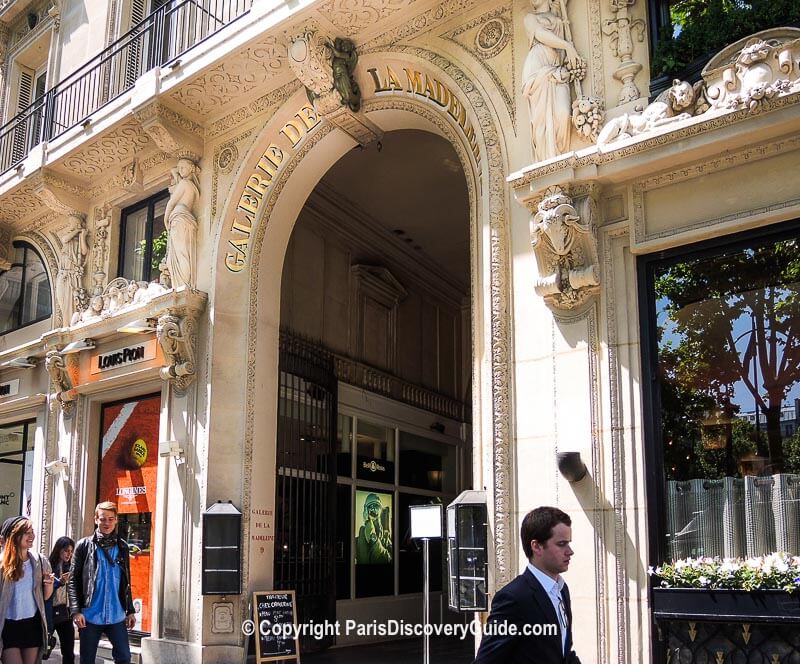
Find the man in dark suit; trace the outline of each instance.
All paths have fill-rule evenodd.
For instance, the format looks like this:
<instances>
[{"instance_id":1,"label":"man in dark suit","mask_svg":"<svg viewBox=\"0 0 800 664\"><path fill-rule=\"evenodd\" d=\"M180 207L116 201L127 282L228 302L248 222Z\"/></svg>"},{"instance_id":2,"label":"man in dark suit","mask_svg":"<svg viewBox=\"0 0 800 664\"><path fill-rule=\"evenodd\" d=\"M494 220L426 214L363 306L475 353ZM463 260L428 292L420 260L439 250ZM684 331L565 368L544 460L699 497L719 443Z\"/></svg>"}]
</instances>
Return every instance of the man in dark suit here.
<instances>
[{"instance_id":1,"label":"man in dark suit","mask_svg":"<svg viewBox=\"0 0 800 664\"><path fill-rule=\"evenodd\" d=\"M570 546L571 538L571 519L565 512L553 507L540 507L526 514L521 527L522 546L529 562L526 570L495 594L483 637L474 664L581 664L573 649L571 604L568 589L560 573L567 571L573 551Z\"/></svg>"}]
</instances>

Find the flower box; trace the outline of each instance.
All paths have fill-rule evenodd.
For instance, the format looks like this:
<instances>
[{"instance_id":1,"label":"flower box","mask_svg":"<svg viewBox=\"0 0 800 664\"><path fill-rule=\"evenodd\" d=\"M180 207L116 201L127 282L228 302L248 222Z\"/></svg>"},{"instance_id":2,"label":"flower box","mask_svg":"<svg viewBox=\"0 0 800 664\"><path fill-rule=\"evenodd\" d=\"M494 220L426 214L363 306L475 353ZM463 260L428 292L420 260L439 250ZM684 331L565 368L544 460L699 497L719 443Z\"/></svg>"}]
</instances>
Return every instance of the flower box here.
<instances>
[{"instance_id":1,"label":"flower box","mask_svg":"<svg viewBox=\"0 0 800 664\"><path fill-rule=\"evenodd\" d=\"M659 621L678 620L729 622L753 622L800 623L800 592L791 593L781 590L756 590L752 591L719 589L652 588L652 605L654 618Z\"/></svg>"}]
</instances>

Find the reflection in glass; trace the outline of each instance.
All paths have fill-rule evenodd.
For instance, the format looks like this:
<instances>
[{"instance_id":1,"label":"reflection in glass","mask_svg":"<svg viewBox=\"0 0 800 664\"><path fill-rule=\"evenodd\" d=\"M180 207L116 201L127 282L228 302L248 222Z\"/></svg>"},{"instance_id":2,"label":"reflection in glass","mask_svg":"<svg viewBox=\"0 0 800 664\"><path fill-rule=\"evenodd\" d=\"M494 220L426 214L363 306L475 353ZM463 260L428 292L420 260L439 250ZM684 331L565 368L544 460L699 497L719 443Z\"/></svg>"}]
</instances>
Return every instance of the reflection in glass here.
<instances>
[{"instance_id":1,"label":"reflection in glass","mask_svg":"<svg viewBox=\"0 0 800 664\"><path fill-rule=\"evenodd\" d=\"M667 550L672 559L700 556L756 556L778 551L800 553L800 438L796 432L800 416L800 257L797 238L765 241L657 264L654 275L654 292L661 428L663 442L667 508Z\"/></svg>"}]
</instances>

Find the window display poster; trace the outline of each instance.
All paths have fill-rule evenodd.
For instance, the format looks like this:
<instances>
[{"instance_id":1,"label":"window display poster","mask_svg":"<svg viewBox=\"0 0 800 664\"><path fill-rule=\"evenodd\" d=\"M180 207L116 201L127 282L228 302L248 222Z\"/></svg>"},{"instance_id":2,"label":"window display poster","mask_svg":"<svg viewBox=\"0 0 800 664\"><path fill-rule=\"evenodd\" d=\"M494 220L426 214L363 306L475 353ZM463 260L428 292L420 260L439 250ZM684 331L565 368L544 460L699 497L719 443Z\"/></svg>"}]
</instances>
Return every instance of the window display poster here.
<instances>
[{"instance_id":1,"label":"window display poster","mask_svg":"<svg viewBox=\"0 0 800 664\"><path fill-rule=\"evenodd\" d=\"M153 535L152 526L155 522L158 450L161 397L157 395L138 400L104 406L102 411L99 486L98 501L110 500L118 505L120 534L128 540L130 556L132 597L141 599L141 609L137 616L137 628L144 632L151 632L151 584L152 563L150 543Z\"/></svg>"},{"instance_id":2,"label":"window display poster","mask_svg":"<svg viewBox=\"0 0 800 664\"><path fill-rule=\"evenodd\" d=\"M364 490L356 490L355 508L356 538L356 565L376 565L391 564L393 555L392 522L393 494L384 492Z\"/></svg>"},{"instance_id":3,"label":"window display poster","mask_svg":"<svg viewBox=\"0 0 800 664\"><path fill-rule=\"evenodd\" d=\"M20 507L20 500L19 495L23 465L14 459L7 459L0 460L0 520L4 520L9 517L21 514Z\"/></svg>"}]
</instances>

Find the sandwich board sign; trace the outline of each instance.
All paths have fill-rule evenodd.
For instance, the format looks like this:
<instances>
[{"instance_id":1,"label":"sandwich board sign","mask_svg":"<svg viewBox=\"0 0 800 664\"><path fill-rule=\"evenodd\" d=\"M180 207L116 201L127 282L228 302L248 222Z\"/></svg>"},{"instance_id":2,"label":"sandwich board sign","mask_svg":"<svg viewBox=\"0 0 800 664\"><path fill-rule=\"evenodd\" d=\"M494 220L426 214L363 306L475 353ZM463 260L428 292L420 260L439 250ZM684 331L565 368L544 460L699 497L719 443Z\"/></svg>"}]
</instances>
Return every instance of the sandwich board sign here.
<instances>
[{"instance_id":1,"label":"sandwich board sign","mask_svg":"<svg viewBox=\"0 0 800 664\"><path fill-rule=\"evenodd\" d=\"M297 637L297 617L295 592L291 590L256 591L253 595L253 617L256 627L255 639L256 647L256 663L293 660L300 663L299 643Z\"/></svg>"}]
</instances>

